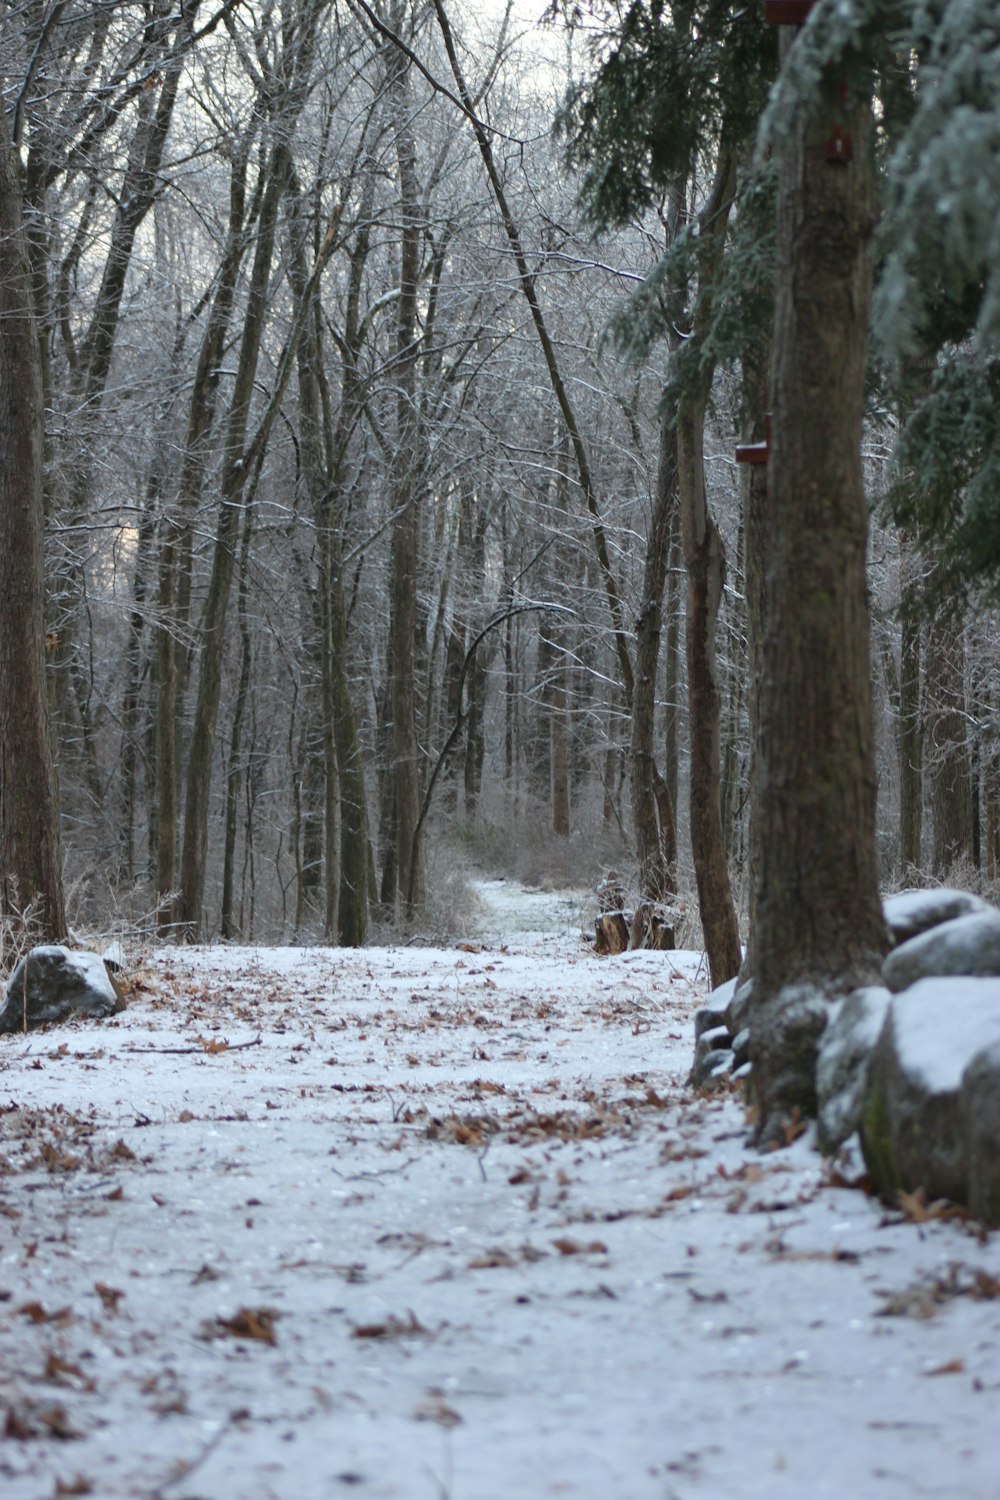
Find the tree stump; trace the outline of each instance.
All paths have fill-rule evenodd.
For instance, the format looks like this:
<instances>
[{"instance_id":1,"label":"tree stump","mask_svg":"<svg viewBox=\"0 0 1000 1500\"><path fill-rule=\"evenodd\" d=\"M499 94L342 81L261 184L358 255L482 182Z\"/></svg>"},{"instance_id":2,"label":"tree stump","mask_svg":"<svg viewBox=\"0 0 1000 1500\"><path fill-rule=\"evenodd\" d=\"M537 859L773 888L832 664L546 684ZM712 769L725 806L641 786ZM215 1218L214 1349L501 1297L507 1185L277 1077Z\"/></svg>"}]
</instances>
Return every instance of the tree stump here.
<instances>
[{"instance_id":1,"label":"tree stump","mask_svg":"<svg viewBox=\"0 0 1000 1500\"><path fill-rule=\"evenodd\" d=\"M629 946L629 925L623 911L604 912L597 917L595 924L595 952L599 954L614 955L624 952Z\"/></svg>"},{"instance_id":2,"label":"tree stump","mask_svg":"<svg viewBox=\"0 0 1000 1500\"><path fill-rule=\"evenodd\" d=\"M675 938L673 924L667 920L664 910L652 901L646 900L638 903L631 922L628 945L630 949L646 949L664 951L673 950L675 946Z\"/></svg>"}]
</instances>

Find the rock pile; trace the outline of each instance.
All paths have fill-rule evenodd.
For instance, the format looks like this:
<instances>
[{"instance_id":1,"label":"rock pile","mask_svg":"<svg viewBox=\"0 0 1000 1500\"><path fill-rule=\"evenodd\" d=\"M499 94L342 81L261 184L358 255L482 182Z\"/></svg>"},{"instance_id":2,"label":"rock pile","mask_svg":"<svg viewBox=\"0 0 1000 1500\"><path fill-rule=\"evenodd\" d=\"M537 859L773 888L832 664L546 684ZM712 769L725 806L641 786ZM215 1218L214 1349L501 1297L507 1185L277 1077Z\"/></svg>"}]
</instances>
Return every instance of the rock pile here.
<instances>
[{"instance_id":1,"label":"rock pile","mask_svg":"<svg viewBox=\"0 0 1000 1500\"><path fill-rule=\"evenodd\" d=\"M960 1202L988 1224L1000 1224L1000 911L972 894L951 889L903 893L883 902L887 926L895 945L883 963L883 985L858 990L831 1005L817 1055L818 1145L831 1153L858 1131L865 1161L879 1191L890 1200L901 1190ZM689 1082L703 1088L749 1071L752 1049L747 1024L752 984L731 981L713 993L695 1017L695 1058Z\"/></svg>"}]
</instances>

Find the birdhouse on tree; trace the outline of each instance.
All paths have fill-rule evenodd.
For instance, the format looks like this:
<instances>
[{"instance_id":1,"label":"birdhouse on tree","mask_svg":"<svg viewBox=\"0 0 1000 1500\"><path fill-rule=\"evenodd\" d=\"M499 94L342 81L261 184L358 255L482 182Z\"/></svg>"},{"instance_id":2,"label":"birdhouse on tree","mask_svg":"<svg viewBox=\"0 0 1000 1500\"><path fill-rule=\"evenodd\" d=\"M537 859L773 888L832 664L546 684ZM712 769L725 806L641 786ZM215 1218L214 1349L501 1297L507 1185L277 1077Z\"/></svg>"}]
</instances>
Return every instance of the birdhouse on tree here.
<instances>
[{"instance_id":1,"label":"birdhouse on tree","mask_svg":"<svg viewBox=\"0 0 1000 1500\"><path fill-rule=\"evenodd\" d=\"M736 446L735 457L737 463L760 464L766 464L769 458L770 442L770 415L766 420L765 436L764 441Z\"/></svg>"},{"instance_id":2,"label":"birdhouse on tree","mask_svg":"<svg viewBox=\"0 0 1000 1500\"><path fill-rule=\"evenodd\" d=\"M817 0L764 0L764 18L767 23L777 25L800 25L804 23Z\"/></svg>"}]
</instances>

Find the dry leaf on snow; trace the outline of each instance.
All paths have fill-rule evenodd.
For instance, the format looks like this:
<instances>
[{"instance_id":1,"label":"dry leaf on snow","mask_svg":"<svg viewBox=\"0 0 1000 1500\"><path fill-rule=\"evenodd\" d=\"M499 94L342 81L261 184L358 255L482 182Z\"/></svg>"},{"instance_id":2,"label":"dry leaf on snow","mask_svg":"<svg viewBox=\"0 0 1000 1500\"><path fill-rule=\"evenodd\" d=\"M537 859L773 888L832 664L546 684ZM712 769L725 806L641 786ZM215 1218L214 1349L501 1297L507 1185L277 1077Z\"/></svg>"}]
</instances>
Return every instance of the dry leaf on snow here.
<instances>
[{"instance_id":1,"label":"dry leaf on snow","mask_svg":"<svg viewBox=\"0 0 1000 1500\"><path fill-rule=\"evenodd\" d=\"M226 1336L266 1343L273 1346L276 1342L275 1324L280 1315L277 1310L269 1307L250 1308L244 1307L230 1318L218 1317L202 1324L200 1338L211 1339Z\"/></svg>"},{"instance_id":2,"label":"dry leaf on snow","mask_svg":"<svg viewBox=\"0 0 1000 1500\"><path fill-rule=\"evenodd\" d=\"M352 1330L352 1337L356 1339L387 1339L409 1337L433 1337L432 1331L423 1326L411 1310L406 1320L390 1314L383 1322L358 1325Z\"/></svg>"}]
</instances>

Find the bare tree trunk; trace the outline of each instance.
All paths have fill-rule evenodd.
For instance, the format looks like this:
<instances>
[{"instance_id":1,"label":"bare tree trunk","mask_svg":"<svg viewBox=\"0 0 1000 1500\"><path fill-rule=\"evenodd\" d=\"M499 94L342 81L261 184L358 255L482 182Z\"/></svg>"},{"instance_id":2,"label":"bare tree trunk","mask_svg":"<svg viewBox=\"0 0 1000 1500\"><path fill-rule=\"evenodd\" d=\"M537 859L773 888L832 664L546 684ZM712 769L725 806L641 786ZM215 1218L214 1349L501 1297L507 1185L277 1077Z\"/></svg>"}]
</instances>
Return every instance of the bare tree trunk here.
<instances>
[{"instance_id":1,"label":"bare tree trunk","mask_svg":"<svg viewBox=\"0 0 1000 1500\"><path fill-rule=\"evenodd\" d=\"M886 943L876 873L874 758L865 561L868 522L860 455L871 272L868 251L874 216L871 110L867 100L845 99L841 105L854 152L849 165L830 165L823 149L829 125L801 126L784 151L780 169L764 648L760 698L756 965L751 1016L758 1131L763 1140L782 1139L782 1125L794 1111L815 1111L815 1051L826 1020L825 999L877 978Z\"/></svg>"},{"instance_id":2,"label":"bare tree trunk","mask_svg":"<svg viewBox=\"0 0 1000 1500\"><path fill-rule=\"evenodd\" d=\"M220 916L220 934L227 941L239 935L234 913L235 858L239 796L245 772L245 759L243 749L243 724L249 697L252 657L252 643L248 617L249 557L252 532L252 512L248 509L244 517L243 534L241 543L238 612L240 640L240 672L231 723L228 758L226 768L223 876Z\"/></svg>"},{"instance_id":3,"label":"bare tree trunk","mask_svg":"<svg viewBox=\"0 0 1000 1500\"><path fill-rule=\"evenodd\" d=\"M756 905L759 838L758 815L758 763L760 751L760 701L765 625L765 596L767 500L767 465L752 463L744 466L742 481L743 496L744 575L747 634L747 697L750 737L748 847L748 937L741 971L744 977L752 975L756 964ZM766 440L767 359L762 357L759 368L744 370L744 400L746 408L746 436L748 443L753 444Z\"/></svg>"},{"instance_id":4,"label":"bare tree trunk","mask_svg":"<svg viewBox=\"0 0 1000 1500\"><path fill-rule=\"evenodd\" d=\"M272 256L281 200L288 178L290 159L287 143L280 141L271 148L247 308L226 435L220 504L209 587L202 621L197 702L187 770L183 844L177 922L188 933L195 936L200 930L205 885L212 761L225 645L225 627L246 474L246 437L258 359L266 315Z\"/></svg>"},{"instance_id":5,"label":"bare tree trunk","mask_svg":"<svg viewBox=\"0 0 1000 1500\"><path fill-rule=\"evenodd\" d=\"M183 557L190 552L189 537L193 511L202 487L209 435L217 403L219 368L231 317L237 275L242 258L248 141L241 142L235 152L231 175L229 220L226 245L220 267L218 285L199 354L191 396L176 511L164 517L157 586L156 708L155 755L157 775L156 838L156 888L159 907L158 926L163 935L171 930L173 919L172 901L176 879L177 828L179 803L177 730L181 703L181 659L187 649L177 635L182 627L181 572Z\"/></svg>"},{"instance_id":6,"label":"bare tree trunk","mask_svg":"<svg viewBox=\"0 0 1000 1500\"><path fill-rule=\"evenodd\" d=\"M725 577L725 559L721 535L708 510L704 466L704 431L710 376L703 375L696 390L683 396L676 419L678 479L682 546L687 577L686 648L691 759L690 782L690 826L701 919L712 984L718 986L740 970L739 930L729 877L721 805L720 691L718 673L716 635ZM694 314L696 327L708 323L736 184L736 155L730 148L721 148L711 193L699 217L698 295Z\"/></svg>"},{"instance_id":7,"label":"bare tree trunk","mask_svg":"<svg viewBox=\"0 0 1000 1500\"><path fill-rule=\"evenodd\" d=\"M718 529L707 510L703 457L704 406L688 399L677 420L677 431L683 544L688 583L687 629L686 633L691 757L690 794L691 840L699 898L699 907L712 984L717 986L738 973L740 966L739 932L729 876L721 814L720 697L715 638L725 576L724 552Z\"/></svg>"},{"instance_id":8,"label":"bare tree trunk","mask_svg":"<svg viewBox=\"0 0 1000 1500\"><path fill-rule=\"evenodd\" d=\"M925 678L927 771L929 776L932 823L932 868L935 876L942 877L956 861L972 857L972 780L968 740L964 672L965 661L964 634L961 619L950 616L933 619L928 632Z\"/></svg>"},{"instance_id":9,"label":"bare tree trunk","mask_svg":"<svg viewBox=\"0 0 1000 1500\"><path fill-rule=\"evenodd\" d=\"M0 106L0 416L0 582L0 915L15 917L30 907L33 924L51 941L63 938L66 930L57 803L47 708L45 661L42 458L44 417L38 343L32 311L31 275L23 222L18 152L12 143L5 110Z\"/></svg>"},{"instance_id":10,"label":"bare tree trunk","mask_svg":"<svg viewBox=\"0 0 1000 1500\"><path fill-rule=\"evenodd\" d=\"M665 789L672 808L677 810L680 787L680 734L682 719L684 685L681 669L681 634L683 619L683 605L681 595L682 557L679 520L679 514L671 520L665 597L666 629L664 639L664 679L663 776Z\"/></svg>"},{"instance_id":11,"label":"bare tree trunk","mask_svg":"<svg viewBox=\"0 0 1000 1500\"><path fill-rule=\"evenodd\" d=\"M670 556L673 524L677 508L677 438L672 422L664 414L660 427L660 442L655 495L646 549L642 597L638 615L634 697L632 702L630 755L632 812L639 868L640 893L655 901L668 901L676 894L677 843L673 801L657 764L655 750L656 689L662 625L662 606Z\"/></svg>"},{"instance_id":12,"label":"bare tree trunk","mask_svg":"<svg viewBox=\"0 0 1000 1500\"><path fill-rule=\"evenodd\" d=\"M395 351L397 401L391 509L394 515L390 552L390 687L392 775L394 812L393 831L399 895L407 918L426 900L422 851L414 837L420 813L420 756L417 729L415 638L417 629L417 595L419 536L419 437L416 392L417 356L417 301L421 244L420 206L408 65L401 56L391 62L395 71L391 85L401 218L400 271Z\"/></svg>"},{"instance_id":13,"label":"bare tree trunk","mask_svg":"<svg viewBox=\"0 0 1000 1500\"><path fill-rule=\"evenodd\" d=\"M559 838L568 838L570 831L570 788L567 717L568 713L567 670L565 650L560 635L555 634L556 657L553 669L550 724L551 748L551 826L554 835Z\"/></svg>"},{"instance_id":14,"label":"bare tree trunk","mask_svg":"<svg viewBox=\"0 0 1000 1500\"><path fill-rule=\"evenodd\" d=\"M902 873L918 870L921 865L923 807L923 728L920 705L921 673L921 627L914 595L913 580L908 580L900 591L902 608L899 686L899 715L897 737L900 809L899 856Z\"/></svg>"}]
</instances>

